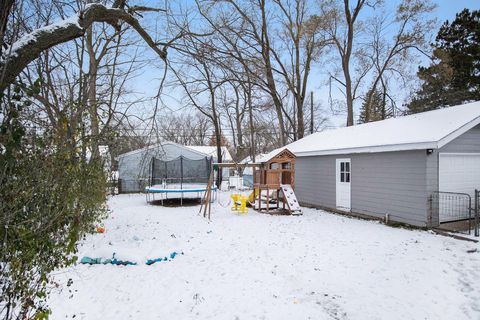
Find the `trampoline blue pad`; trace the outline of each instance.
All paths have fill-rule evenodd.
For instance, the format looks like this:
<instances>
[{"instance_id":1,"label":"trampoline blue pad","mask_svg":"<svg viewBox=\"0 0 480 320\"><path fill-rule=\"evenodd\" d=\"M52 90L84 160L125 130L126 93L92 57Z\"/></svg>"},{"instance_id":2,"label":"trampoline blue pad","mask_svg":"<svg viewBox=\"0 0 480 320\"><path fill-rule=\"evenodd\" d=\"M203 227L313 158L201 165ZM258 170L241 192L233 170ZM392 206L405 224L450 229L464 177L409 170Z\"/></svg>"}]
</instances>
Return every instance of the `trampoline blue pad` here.
<instances>
[{"instance_id":1,"label":"trampoline blue pad","mask_svg":"<svg viewBox=\"0 0 480 320\"><path fill-rule=\"evenodd\" d=\"M202 192L206 192L207 190L207 186L189 186L187 185L183 187L185 188L164 188L160 186L156 186L146 187L145 190L148 193L183 193ZM217 187L216 186L212 186L212 191L216 191Z\"/></svg>"}]
</instances>

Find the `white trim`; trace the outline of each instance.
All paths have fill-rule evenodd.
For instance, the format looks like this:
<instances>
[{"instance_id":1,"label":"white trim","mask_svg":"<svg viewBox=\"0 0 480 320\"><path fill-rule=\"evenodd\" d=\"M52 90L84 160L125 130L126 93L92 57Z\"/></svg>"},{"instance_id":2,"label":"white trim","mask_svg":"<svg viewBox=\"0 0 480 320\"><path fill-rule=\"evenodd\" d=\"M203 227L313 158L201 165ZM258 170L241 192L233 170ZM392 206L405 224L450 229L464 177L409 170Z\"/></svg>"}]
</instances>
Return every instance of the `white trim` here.
<instances>
[{"instance_id":1,"label":"white trim","mask_svg":"<svg viewBox=\"0 0 480 320\"><path fill-rule=\"evenodd\" d=\"M479 124L480 124L480 117L477 117L468 123L459 128L446 136L438 141L437 146L438 150L439 149L463 134L473 128Z\"/></svg>"},{"instance_id":2,"label":"white trim","mask_svg":"<svg viewBox=\"0 0 480 320\"><path fill-rule=\"evenodd\" d=\"M390 145L361 147L355 148L336 149L317 151L313 151L295 152L294 154L299 157L307 156L330 155L355 154L353 153L375 153L379 152L402 151L412 150L431 149L436 149L437 147L436 142L422 142L420 143L410 143Z\"/></svg>"},{"instance_id":3,"label":"white trim","mask_svg":"<svg viewBox=\"0 0 480 320\"><path fill-rule=\"evenodd\" d=\"M456 155L467 156L480 156L480 153L462 153L456 152L452 153L446 152L440 152L439 154L440 156L445 155L449 156L448 155L452 156Z\"/></svg>"},{"instance_id":4,"label":"white trim","mask_svg":"<svg viewBox=\"0 0 480 320\"><path fill-rule=\"evenodd\" d=\"M335 198L336 204L335 204L337 209L349 212L351 211L351 192L352 170L352 163L351 158L335 158L335 190L336 194ZM349 182L340 182L340 164L343 162L349 162ZM346 192L348 199L348 206L343 206L339 205L339 196L340 192ZM348 187L346 186L348 183Z\"/></svg>"}]
</instances>

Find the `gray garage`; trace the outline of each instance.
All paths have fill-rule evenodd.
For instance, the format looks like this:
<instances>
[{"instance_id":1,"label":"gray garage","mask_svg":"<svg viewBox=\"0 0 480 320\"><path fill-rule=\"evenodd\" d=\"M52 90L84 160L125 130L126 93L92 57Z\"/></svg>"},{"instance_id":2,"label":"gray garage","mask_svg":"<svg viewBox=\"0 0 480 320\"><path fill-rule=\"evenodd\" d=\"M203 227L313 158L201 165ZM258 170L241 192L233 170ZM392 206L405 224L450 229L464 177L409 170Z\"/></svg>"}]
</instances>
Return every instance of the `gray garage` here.
<instances>
[{"instance_id":1,"label":"gray garage","mask_svg":"<svg viewBox=\"0 0 480 320\"><path fill-rule=\"evenodd\" d=\"M350 127L328 130L310 135L287 146L297 156L295 191L300 202L304 205L340 210L383 218L388 214L391 220L424 227L434 227L449 220L465 218L469 208L458 210L453 217L445 208L452 203L442 202L439 210L432 210L432 195L449 192L465 194L465 199L474 196L474 190L480 186L480 102L463 105ZM467 206L463 203L455 206Z\"/></svg>"}]
</instances>

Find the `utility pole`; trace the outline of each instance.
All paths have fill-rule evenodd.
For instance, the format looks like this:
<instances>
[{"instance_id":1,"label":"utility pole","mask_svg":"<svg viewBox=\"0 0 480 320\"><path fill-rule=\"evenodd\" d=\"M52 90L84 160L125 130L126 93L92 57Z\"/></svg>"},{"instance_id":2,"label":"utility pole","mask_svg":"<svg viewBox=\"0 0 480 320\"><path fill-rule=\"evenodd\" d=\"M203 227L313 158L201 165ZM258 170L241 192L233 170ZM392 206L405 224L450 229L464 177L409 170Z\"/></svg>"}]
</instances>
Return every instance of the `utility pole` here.
<instances>
[{"instance_id":1,"label":"utility pole","mask_svg":"<svg viewBox=\"0 0 480 320\"><path fill-rule=\"evenodd\" d=\"M311 115L310 124L310 134L313 134L314 130L314 115L313 98L313 91L311 91L310 108Z\"/></svg>"}]
</instances>

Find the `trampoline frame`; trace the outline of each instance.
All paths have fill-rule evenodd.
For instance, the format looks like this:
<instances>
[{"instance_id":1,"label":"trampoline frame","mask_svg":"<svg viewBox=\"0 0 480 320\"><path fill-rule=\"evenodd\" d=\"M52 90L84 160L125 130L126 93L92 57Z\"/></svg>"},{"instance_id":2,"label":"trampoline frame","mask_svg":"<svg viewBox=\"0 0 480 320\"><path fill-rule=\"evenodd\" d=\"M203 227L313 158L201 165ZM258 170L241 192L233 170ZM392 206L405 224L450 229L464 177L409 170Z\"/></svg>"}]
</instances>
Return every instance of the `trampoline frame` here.
<instances>
[{"instance_id":1,"label":"trampoline frame","mask_svg":"<svg viewBox=\"0 0 480 320\"><path fill-rule=\"evenodd\" d=\"M168 193L180 193L180 203L183 207L183 193L197 193L198 198L202 198L199 193L207 192L207 184L205 187L199 188L174 188L170 189L166 188L152 186L148 186L145 188L146 198L147 204L155 200L155 195L156 193L160 194L160 198L162 206L164 200L168 199ZM214 196L210 202L216 201L217 197L217 186L212 186L212 191L214 192Z\"/></svg>"}]
</instances>

